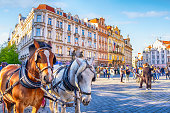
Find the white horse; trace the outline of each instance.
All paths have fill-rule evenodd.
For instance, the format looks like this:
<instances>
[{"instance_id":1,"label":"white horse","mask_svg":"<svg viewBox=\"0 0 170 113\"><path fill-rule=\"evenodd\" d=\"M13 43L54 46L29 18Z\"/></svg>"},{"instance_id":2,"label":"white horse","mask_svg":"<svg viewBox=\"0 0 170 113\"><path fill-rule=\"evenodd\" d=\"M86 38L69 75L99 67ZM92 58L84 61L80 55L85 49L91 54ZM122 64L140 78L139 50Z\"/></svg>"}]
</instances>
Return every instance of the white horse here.
<instances>
[{"instance_id":1,"label":"white horse","mask_svg":"<svg viewBox=\"0 0 170 113\"><path fill-rule=\"evenodd\" d=\"M93 57L90 61L81 59L82 58L77 58L68 66L60 66L58 65L54 66L54 79L52 83L52 93L59 97L60 97L60 99L66 102L70 102L75 101L75 111L76 113L80 113L80 102L82 102L84 106L88 105L91 100L91 89L92 81L95 81L96 77L95 70L93 66L94 59ZM54 109L55 107L55 111L58 112L58 103L57 101L54 108L53 106L53 102L50 102L50 108L53 113L54 111L53 107ZM61 103L61 112L64 113L66 112L66 105L62 105Z\"/></svg>"}]
</instances>

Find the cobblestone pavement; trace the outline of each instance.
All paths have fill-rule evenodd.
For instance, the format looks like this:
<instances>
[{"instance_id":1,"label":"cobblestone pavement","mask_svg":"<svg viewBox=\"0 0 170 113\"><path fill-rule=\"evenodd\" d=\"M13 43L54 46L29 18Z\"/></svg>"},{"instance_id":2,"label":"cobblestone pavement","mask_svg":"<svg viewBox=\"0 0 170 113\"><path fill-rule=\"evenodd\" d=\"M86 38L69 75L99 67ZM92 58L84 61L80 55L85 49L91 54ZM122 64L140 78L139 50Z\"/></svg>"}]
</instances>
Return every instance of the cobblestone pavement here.
<instances>
[{"instance_id":1,"label":"cobblestone pavement","mask_svg":"<svg viewBox=\"0 0 170 113\"><path fill-rule=\"evenodd\" d=\"M170 80L165 80L165 76L159 78L161 79L152 84L152 90L145 90L145 84L143 84L143 88L139 89L139 83L136 83L136 80L133 80L132 77L131 77L129 82L125 83L120 83L119 77L115 76L113 79L99 78L98 78L96 82L93 83L92 90L92 100L88 106L85 106L81 105L81 111L84 113L112 113L112 112L117 113L115 112L129 113L133 112L138 113L145 112L149 113L153 113L157 112L158 113L162 113L162 112L166 113L170 112ZM39 111L41 113L50 113L49 109L47 104L47 107L44 109L41 108ZM72 113L74 113L74 108L67 108L67 112ZM31 111L28 109L24 112L27 113Z\"/></svg>"}]
</instances>

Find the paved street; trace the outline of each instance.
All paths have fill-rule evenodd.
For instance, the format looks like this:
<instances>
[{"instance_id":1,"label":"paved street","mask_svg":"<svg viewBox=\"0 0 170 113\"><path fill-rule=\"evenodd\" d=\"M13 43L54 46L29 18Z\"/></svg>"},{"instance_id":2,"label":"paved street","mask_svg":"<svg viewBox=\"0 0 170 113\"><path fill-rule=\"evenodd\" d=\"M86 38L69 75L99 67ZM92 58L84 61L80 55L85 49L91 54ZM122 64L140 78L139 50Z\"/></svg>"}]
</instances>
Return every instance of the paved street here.
<instances>
[{"instance_id":1,"label":"paved street","mask_svg":"<svg viewBox=\"0 0 170 113\"><path fill-rule=\"evenodd\" d=\"M164 77L160 77L161 79L155 83L152 84L152 90L145 90L145 84L144 84L142 89L139 89L139 84L134 81L131 76L129 83L120 83L118 75L113 78L115 79L98 78L96 82L93 83L92 94L92 100L89 106L81 106L81 111L85 113L96 112L96 113L100 113L104 112L106 113L119 112L134 112L138 113L143 112L155 112L159 113L166 112L170 112L170 80L165 80L165 75ZM44 109L40 109L39 112L48 113L50 112L48 106ZM71 113L75 113L73 108L68 108L67 111ZM26 109L28 110L25 110L25 113L27 113L31 110Z\"/></svg>"}]
</instances>

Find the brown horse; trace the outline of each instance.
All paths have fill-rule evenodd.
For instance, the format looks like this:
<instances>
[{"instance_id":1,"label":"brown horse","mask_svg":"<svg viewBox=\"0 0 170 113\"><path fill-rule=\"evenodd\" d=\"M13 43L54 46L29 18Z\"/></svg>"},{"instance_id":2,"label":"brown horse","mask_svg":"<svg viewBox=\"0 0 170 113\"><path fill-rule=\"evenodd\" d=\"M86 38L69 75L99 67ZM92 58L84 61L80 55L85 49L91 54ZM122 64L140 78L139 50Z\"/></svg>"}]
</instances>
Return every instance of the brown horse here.
<instances>
[{"instance_id":1,"label":"brown horse","mask_svg":"<svg viewBox=\"0 0 170 113\"><path fill-rule=\"evenodd\" d=\"M53 78L52 73L52 67L56 60L55 59L55 55L51 52L51 48L48 44L41 42L35 41L34 39L34 43L33 45L29 47L30 53L30 57L25 66L15 65L9 65L1 70L0 77L0 90L1 94L3 94L7 88L17 83L8 93L3 96L3 99L6 105L8 113L10 113L12 109L12 108L14 104L14 112L21 113L23 113L25 108L28 106L32 106L32 113L36 113L40 107L43 99L44 93L40 88L43 84L44 87L51 82Z\"/></svg>"}]
</instances>

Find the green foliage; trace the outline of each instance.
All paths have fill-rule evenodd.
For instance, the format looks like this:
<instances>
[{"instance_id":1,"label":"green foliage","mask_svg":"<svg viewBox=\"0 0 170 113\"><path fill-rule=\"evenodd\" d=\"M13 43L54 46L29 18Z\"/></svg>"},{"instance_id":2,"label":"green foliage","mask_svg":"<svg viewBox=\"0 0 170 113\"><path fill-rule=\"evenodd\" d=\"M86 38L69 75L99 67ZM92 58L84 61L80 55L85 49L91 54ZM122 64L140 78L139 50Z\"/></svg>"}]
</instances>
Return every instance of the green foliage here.
<instances>
[{"instance_id":1,"label":"green foliage","mask_svg":"<svg viewBox=\"0 0 170 113\"><path fill-rule=\"evenodd\" d=\"M0 62L7 62L9 64L20 64L20 60L19 62L18 57L17 48L15 44L11 45L7 45L7 43L4 47L4 43L2 46L1 44L0 51Z\"/></svg>"}]
</instances>

